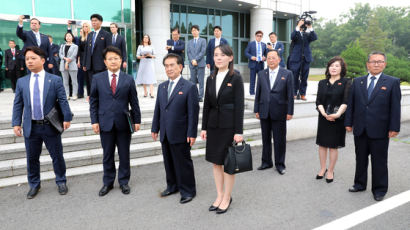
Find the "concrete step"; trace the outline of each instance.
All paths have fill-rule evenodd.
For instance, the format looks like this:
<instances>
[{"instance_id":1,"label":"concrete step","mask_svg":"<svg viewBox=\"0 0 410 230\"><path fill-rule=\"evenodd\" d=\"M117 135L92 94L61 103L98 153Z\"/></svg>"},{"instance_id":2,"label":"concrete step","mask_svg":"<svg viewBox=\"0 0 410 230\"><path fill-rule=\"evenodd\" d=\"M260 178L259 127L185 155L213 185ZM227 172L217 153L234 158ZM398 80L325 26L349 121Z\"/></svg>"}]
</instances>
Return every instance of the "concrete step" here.
<instances>
[{"instance_id":1,"label":"concrete step","mask_svg":"<svg viewBox=\"0 0 410 230\"><path fill-rule=\"evenodd\" d=\"M83 136L94 135L90 121L89 114L83 114L84 118L76 118L84 122L76 122L71 124L70 128L63 133L62 138L73 137L79 137ZM0 143L1 145L5 144L20 143L24 142L24 138L18 137L15 136L12 128L8 127L5 129L0 129ZM145 117L141 119L141 130L149 129L150 131L152 124L152 115ZM254 118L253 112L249 110L245 110L244 119ZM199 118L199 124L202 125L202 113L200 113ZM85 117L88 116L88 118ZM11 120L10 123L11 125Z\"/></svg>"},{"instance_id":2,"label":"concrete step","mask_svg":"<svg viewBox=\"0 0 410 230\"><path fill-rule=\"evenodd\" d=\"M62 139L63 147L64 154L74 151L85 150L89 149L100 148L101 144L99 135L92 134L94 135L84 135L72 137L66 137ZM0 161L7 160L17 159L21 158L25 158L26 154L25 145L22 141L21 143L6 144L0 145ZM146 129L139 131L133 135L131 140L132 144L144 143L148 143L152 142L151 133L150 129ZM260 127L260 122L255 118L249 118L244 120L244 129L254 129ZM43 154L49 154L43 143ZM201 125L198 125L198 134L200 131Z\"/></svg>"},{"instance_id":3,"label":"concrete step","mask_svg":"<svg viewBox=\"0 0 410 230\"><path fill-rule=\"evenodd\" d=\"M65 152L64 156L67 168L72 168L96 164L100 164L102 161L103 150L100 146L90 149L77 151ZM130 159L148 157L150 156L161 155L162 151L160 141L154 142L144 142L130 145ZM26 168L27 164L26 157L17 159L0 161L0 178L23 175L27 173ZM249 141L253 141L261 138L261 133L259 128L252 128L254 129L245 130L244 133L245 140ZM43 155L40 158L41 170L42 172L47 171L52 171L53 169L51 156ZM199 138L198 137L196 142L192 149L204 149L206 142ZM118 161L118 156L116 153L116 161Z\"/></svg>"}]
</instances>

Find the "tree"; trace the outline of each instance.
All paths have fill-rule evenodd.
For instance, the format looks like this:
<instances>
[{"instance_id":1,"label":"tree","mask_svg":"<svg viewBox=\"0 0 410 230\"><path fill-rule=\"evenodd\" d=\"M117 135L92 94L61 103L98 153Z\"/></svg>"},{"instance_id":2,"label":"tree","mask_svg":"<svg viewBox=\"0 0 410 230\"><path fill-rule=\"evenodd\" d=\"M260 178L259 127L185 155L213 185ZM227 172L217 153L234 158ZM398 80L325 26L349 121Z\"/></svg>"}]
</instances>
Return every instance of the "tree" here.
<instances>
[{"instance_id":1,"label":"tree","mask_svg":"<svg viewBox=\"0 0 410 230\"><path fill-rule=\"evenodd\" d=\"M401 81L405 81L410 82L410 69L407 67L410 66L410 61L409 61L405 59L401 59L392 55L393 54L388 54L387 57L387 65L384 71L385 74L400 78Z\"/></svg>"},{"instance_id":2,"label":"tree","mask_svg":"<svg viewBox=\"0 0 410 230\"><path fill-rule=\"evenodd\" d=\"M391 44L391 40L389 40L387 36L387 32L382 31L380 27L379 20L374 16L373 16L369 23L369 25L367 29L364 33L363 32L358 40L360 45L360 46L365 52L366 53L370 53L373 51L378 51L385 52L388 45Z\"/></svg>"},{"instance_id":3,"label":"tree","mask_svg":"<svg viewBox=\"0 0 410 230\"><path fill-rule=\"evenodd\" d=\"M344 58L345 62L347 66L347 70L346 77L353 78L365 75L366 73L366 68L365 64L367 59L367 57L365 53L357 41L350 44L347 49L342 52L341 57Z\"/></svg>"}]
</instances>

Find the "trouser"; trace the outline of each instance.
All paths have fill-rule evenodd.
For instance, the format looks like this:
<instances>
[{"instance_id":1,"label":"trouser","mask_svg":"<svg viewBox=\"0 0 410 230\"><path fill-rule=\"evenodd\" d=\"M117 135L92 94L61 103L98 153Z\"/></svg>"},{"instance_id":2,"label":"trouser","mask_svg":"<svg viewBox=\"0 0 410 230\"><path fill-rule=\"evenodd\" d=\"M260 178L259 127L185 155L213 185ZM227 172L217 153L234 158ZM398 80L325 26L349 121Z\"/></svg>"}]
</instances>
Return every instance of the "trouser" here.
<instances>
[{"instance_id":1,"label":"trouser","mask_svg":"<svg viewBox=\"0 0 410 230\"><path fill-rule=\"evenodd\" d=\"M272 158L272 135L273 139L275 163L276 168L286 168L285 164L286 146L286 120L272 120L269 115L267 119L260 119L261 126L263 147L262 152L262 164L265 164L271 166L273 165Z\"/></svg>"},{"instance_id":2,"label":"trouser","mask_svg":"<svg viewBox=\"0 0 410 230\"><path fill-rule=\"evenodd\" d=\"M60 73L62 73L62 74L64 86L67 97L69 97L70 93L69 86L69 80L71 76L71 81L73 89L73 96L77 96L78 94L78 89L77 72L79 71L75 70L66 70Z\"/></svg>"},{"instance_id":3,"label":"trouser","mask_svg":"<svg viewBox=\"0 0 410 230\"><path fill-rule=\"evenodd\" d=\"M294 79L294 96L298 95L306 95L307 85L307 81L309 73L310 64L311 63L307 62L303 57L301 62L296 62L290 63L290 70L292 71Z\"/></svg>"},{"instance_id":4,"label":"trouser","mask_svg":"<svg viewBox=\"0 0 410 230\"><path fill-rule=\"evenodd\" d=\"M255 90L256 74L260 71L264 69L264 63L262 60L261 62L257 62L255 68L250 68L250 86L249 91L250 95L254 95L255 94Z\"/></svg>"},{"instance_id":5,"label":"trouser","mask_svg":"<svg viewBox=\"0 0 410 230\"><path fill-rule=\"evenodd\" d=\"M190 65L190 69L191 75L190 81L195 84L199 83L199 100L203 98L204 94L204 83L205 67L201 67L195 66L191 67Z\"/></svg>"}]
</instances>

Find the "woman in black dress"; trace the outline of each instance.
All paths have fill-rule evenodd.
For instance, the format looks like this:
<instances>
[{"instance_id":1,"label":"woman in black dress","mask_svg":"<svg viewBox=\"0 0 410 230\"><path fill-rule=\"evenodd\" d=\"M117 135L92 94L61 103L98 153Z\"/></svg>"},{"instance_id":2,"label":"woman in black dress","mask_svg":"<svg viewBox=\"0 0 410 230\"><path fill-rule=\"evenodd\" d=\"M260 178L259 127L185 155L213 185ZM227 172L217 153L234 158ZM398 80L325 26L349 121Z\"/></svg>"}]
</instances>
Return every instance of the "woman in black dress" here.
<instances>
[{"instance_id":1,"label":"woman in black dress","mask_svg":"<svg viewBox=\"0 0 410 230\"><path fill-rule=\"evenodd\" d=\"M236 176L225 173L223 168L224 160L228 152L228 147L231 146L233 141L238 143L243 141L244 92L244 86L242 78L239 73L234 71L233 65L233 52L229 45L225 44L216 47L214 52L215 70L207 80L203 110L203 116L201 138L207 140L206 145L206 160L213 163L213 171L217 194L217 198L210 207L208 211L216 211L217 214L225 213L228 209L232 201L231 194Z\"/></svg>"},{"instance_id":2,"label":"woman in black dress","mask_svg":"<svg viewBox=\"0 0 410 230\"><path fill-rule=\"evenodd\" d=\"M343 115L347 107L349 89L351 85L351 80L344 78L346 74L346 65L344 61L341 57L334 57L328 62L325 75L326 75L326 79L319 81L316 103L319 113L317 134L316 143L319 147L319 156L321 169L315 179L322 179L326 173L326 182L329 183L333 182L334 176L334 169L338 156L338 148L345 147L345 139L346 131L344 125L344 117ZM327 152L329 152L329 168L326 170Z\"/></svg>"}]
</instances>

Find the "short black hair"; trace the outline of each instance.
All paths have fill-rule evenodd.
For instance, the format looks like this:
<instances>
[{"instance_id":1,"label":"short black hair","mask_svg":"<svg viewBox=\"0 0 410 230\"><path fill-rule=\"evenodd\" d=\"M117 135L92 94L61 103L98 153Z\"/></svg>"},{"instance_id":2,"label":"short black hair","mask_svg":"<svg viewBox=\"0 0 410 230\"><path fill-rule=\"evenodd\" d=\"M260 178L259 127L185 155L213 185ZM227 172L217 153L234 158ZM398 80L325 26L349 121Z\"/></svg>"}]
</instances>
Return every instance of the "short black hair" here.
<instances>
[{"instance_id":1,"label":"short black hair","mask_svg":"<svg viewBox=\"0 0 410 230\"><path fill-rule=\"evenodd\" d=\"M52 39L54 38L50 35L46 35L49 36L47 37Z\"/></svg>"},{"instance_id":2,"label":"short black hair","mask_svg":"<svg viewBox=\"0 0 410 230\"><path fill-rule=\"evenodd\" d=\"M177 31L178 34L180 34L179 28L178 27L174 27L173 29L172 27L171 33L175 31Z\"/></svg>"},{"instance_id":3,"label":"short black hair","mask_svg":"<svg viewBox=\"0 0 410 230\"><path fill-rule=\"evenodd\" d=\"M46 59L46 56L44 51L38 47L36 46L30 46L26 48L24 52L24 56L26 56L26 53L30 51L31 51L40 56L41 58Z\"/></svg>"},{"instance_id":4,"label":"short black hair","mask_svg":"<svg viewBox=\"0 0 410 230\"><path fill-rule=\"evenodd\" d=\"M11 39L11 40L8 41L11 42L12 42L16 44L15 40Z\"/></svg>"},{"instance_id":5,"label":"short black hair","mask_svg":"<svg viewBox=\"0 0 410 230\"><path fill-rule=\"evenodd\" d=\"M194 28L199 31L199 26L197 25L193 25L191 28L191 32L193 28L194 30Z\"/></svg>"},{"instance_id":6,"label":"short black hair","mask_svg":"<svg viewBox=\"0 0 410 230\"><path fill-rule=\"evenodd\" d=\"M260 30L259 30L255 32L255 35L260 34L264 35L262 34L264 33Z\"/></svg>"},{"instance_id":7,"label":"short black hair","mask_svg":"<svg viewBox=\"0 0 410 230\"><path fill-rule=\"evenodd\" d=\"M275 32L271 32L270 34L269 32L269 38L271 35L275 35L277 38L277 34Z\"/></svg>"},{"instance_id":8,"label":"short black hair","mask_svg":"<svg viewBox=\"0 0 410 230\"><path fill-rule=\"evenodd\" d=\"M173 58L177 59L177 64L183 65L183 62L182 57L174 53L168 53L163 59L163 65L165 65L165 60L170 59L168 58Z\"/></svg>"},{"instance_id":9,"label":"short black hair","mask_svg":"<svg viewBox=\"0 0 410 230\"><path fill-rule=\"evenodd\" d=\"M122 57L121 50L114 46L111 45L109 46L103 50L103 56L104 60L106 60L106 56L108 52L111 52L116 53L122 60Z\"/></svg>"},{"instance_id":10,"label":"short black hair","mask_svg":"<svg viewBox=\"0 0 410 230\"><path fill-rule=\"evenodd\" d=\"M93 20L91 19L95 18L102 22L103 21L103 17L99 14L93 14L90 16L90 20Z\"/></svg>"},{"instance_id":11,"label":"short black hair","mask_svg":"<svg viewBox=\"0 0 410 230\"><path fill-rule=\"evenodd\" d=\"M31 18L30 21L30 22L34 20L38 21L39 25L41 25L41 23L39 19L35 18Z\"/></svg>"},{"instance_id":12,"label":"short black hair","mask_svg":"<svg viewBox=\"0 0 410 230\"><path fill-rule=\"evenodd\" d=\"M222 30L221 26L217 26L219 25L213 27L213 32L215 29L219 29L221 32Z\"/></svg>"},{"instance_id":13,"label":"short black hair","mask_svg":"<svg viewBox=\"0 0 410 230\"><path fill-rule=\"evenodd\" d=\"M272 49L271 49L267 52L266 57L269 53L274 52L278 54L276 55L280 58L281 58L278 50Z\"/></svg>"},{"instance_id":14,"label":"short black hair","mask_svg":"<svg viewBox=\"0 0 410 230\"><path fill-rule=\"evenodd\" d=\"M64 40L67 41L66 39L66 35L69 34L72 36L73 40L72 42L74 42L74 35L70 32L66 32L64 36Z\"/></svg>"}]
</instances>

